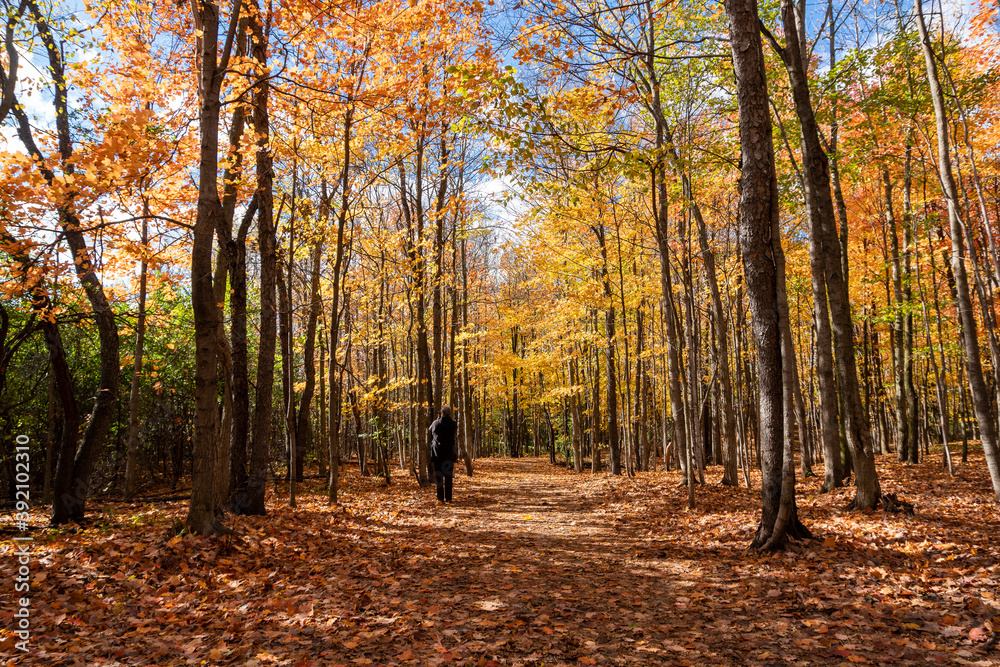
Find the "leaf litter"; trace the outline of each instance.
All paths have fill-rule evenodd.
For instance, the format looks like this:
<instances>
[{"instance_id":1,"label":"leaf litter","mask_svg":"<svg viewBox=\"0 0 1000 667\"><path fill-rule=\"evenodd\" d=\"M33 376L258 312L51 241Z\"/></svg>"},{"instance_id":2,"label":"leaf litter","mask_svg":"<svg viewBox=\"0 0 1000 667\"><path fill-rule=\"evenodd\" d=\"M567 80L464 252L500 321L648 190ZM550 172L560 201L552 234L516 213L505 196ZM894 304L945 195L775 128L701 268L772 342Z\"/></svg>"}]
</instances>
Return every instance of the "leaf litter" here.
<instances>
[{"instance_id":1,"label":"leaf litter","mask_svg":"<svg viewBox=\"0 0 1000 667\"><path fill-rule=\"evenodd\" d=\"M904 467L883 456L879 463L882 486L917 506L915 515L846 512L853 488L819 494L822 477L797 481L800 516L817 537L769 555L748 550L759 513L759 476L754 489L721 487L719 470L711 467L690 511L678 472L644 472L633 478L571 473L542 459L478 460L475 477L456 477L456 502L443 506L411 479L396 478L390 487L352 471L344 477L341 504L330 508L319 486L305 485L296 510L272 497L266 517L238 517L232 522L240 537L207 538L173 535L169 528L187 512L185 502L151 505L95 504L93 521L81 530L36 530L33 548L31 664L50 665L529 665L1000 665L995 639L1000 629L1000 547L997 506L990 500L983 462L974 457L951 479L934 461ZM6 630L1 647L9 665L20 659ZM4 542L3 563L13 563L11 542ZM11 627L13 608L5 604L3 626Z\"/></svg>"}]
</instances>

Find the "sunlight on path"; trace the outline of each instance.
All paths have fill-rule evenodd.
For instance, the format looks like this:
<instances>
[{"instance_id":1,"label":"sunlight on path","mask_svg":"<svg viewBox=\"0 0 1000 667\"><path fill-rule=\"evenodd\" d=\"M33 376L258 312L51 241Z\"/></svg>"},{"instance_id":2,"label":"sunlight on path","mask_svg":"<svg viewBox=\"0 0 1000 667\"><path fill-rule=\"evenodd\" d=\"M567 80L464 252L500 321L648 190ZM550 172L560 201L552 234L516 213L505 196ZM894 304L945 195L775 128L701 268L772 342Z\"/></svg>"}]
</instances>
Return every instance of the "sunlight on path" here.
<instances>
[{"instance_id":1,"label":"sunlight on path","mask_svg":"<svg viewBox=\"0 0 1000 667\"><path fill-rule=\"evenodd\" d=\"M103 523L85 531L54 532L39 555L40 572L32 578L40 633L36 664L123 666L188 664L317 667L360 665L562 667L585 665L749 666L888 664L903 667L950 664L990 667L1000 664L996 652L988 653L986 622L1000 624L996 508L981 497L985 466L971 464L953 479L936 464L883 468L885 485L905 489L919 510L915 517L844 512L851 489L819 495L820 478L801 481L800 510L820 539L774 555L747 551L759 508L758 491L720 486L720 471L709 470L691 511L677 472L640 473L634 478L572 473L540 459L479 459L474 477L457 476L454 505L437 504L432 488L419 488L411 477L395 476L391 483L346 469L340 503L331 507L318 480L307 480L295 509L279 491L269 500L267 516L240 517L238 541L176 536L167 527L185 515L186 503L174 501L150 510L142 523L119 504L103 507Z\"/></svg>"}]
</instances>

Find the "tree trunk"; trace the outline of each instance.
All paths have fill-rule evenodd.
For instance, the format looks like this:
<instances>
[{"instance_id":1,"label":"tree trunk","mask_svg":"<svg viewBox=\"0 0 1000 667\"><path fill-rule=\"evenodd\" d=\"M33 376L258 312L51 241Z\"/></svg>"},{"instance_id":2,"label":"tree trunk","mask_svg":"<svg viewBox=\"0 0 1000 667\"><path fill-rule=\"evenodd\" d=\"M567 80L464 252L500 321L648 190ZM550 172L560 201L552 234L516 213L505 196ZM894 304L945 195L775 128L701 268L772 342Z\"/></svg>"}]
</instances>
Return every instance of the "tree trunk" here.
<instances>
[{"instance_id":1,"label":"tree trunk","mask_svg":"<svg viewBox=\"0 0 1000 667\"><path fill-rule=\"evenodd\" d=\"M319 333L319 346L320 350L318 375L319 391L319 436L316 451L320 478L326 479L327 472L328 450L327 411L326 372L326 325L323 317L323 329Z\"/></svg>"},{"instance_id":2,"label":"tree trunk","mask_svg":"<svg viewBox=\"0 0 1000 667\"><path fill-rule=\"evenodd\" d=\"M303 353L305 382L299 404L296 425L296 440L295 473L297 482L302 482L305 454L311 440L311 425L310 410L315 388L316 373L315 368L315 347L317 327L322 305L320 294L320 266L323 248L323 240L316 240L313 247L310 286L310 308L307 324Z\"/></svg>"},{"instance_id":3,"label":"tree trunk","mask_svg":"<svg viewBox=\"0 0 1000 667\"><path fill-rule=\"evenodd\" d=\"M764 59L760 41L759 22L755 0L727 0L725 6L729 19L729 29L736 80L742 161L740 184L740 225L743 265L757 351L762 475L762 517L752 546L773 548L783 543L785 536L776 530L783 497L789 490L782 485L784 446L782 359L777 266L775 252L778 236L778 199ZM793 516L785 520L785 525L793 525Z\"/></svg>"},{"instance_id":4,"label":"tree trunk","mask_svg":"<svg viewBox=\"0 0 1000 667\"><path fill-rule=\"evenodd\" d=\"M255 196L258 206L258 227L257 238L260 266L260 307L255 400L253 416L253 430L247 491L238 508L239 513L251 515L265 515L265 500L272 433L273 391L277 322L276 290L278 263L275 235L273 195L273 156L270 145L269 102L269 80L265 73L267 65L267 43L263 25L264 21L255 1L250 17L252 52L257 79L253 94L253 128L257 139Z\"/></svg>"},{"instance_id":5,"label":"tree trunk","mask_svg":"<svg viewBox=\"0 0 1000 667\"><path fill-rule=\"evenodd\" d=\"M62 417L61 435L55 455L55 463L51 489L72 488L72 462L75 455L81 419L80 409L76 399L75 390L58 324L43 318L41 325L49 358L49 363L60 405ZM53 514L55 516L57 506L66 507L54 493ZM63 522L68 521L68 512Z\"/></svg>"},{"instance_id":6,"label":"tree trunk","mask_svg":"<svg viewBox=\"0 0 1000 667\"><path fill-rule=\"evenodd\" d=\"M294 466L296 447L295 418L296 414L295 401L293 356L292 308L290 288L286 285L283 268L279 265L277 276L277 286L279 306L279 336L282 360L281 364L282 406L285 440L285 458L287 465L287 479L289 486L289 506L296 507L296 496ZM291 261L286 268L291 269Z\"/></svg>"},{"instance_id":7,"label":"tree trunk","mask_svg":"<svg viewBox=\"0 0 1000 667\"><path fill-rule=\"evenodd\" d=\"M904 250L903 273L905 281L903 288L903 301L906 305L906 314L903 333L904 359L903 370L909 432L914 442L917 437L916 390L914 384L914 329L912 291L912 267L911 263L915 248L913 228L914 223L912 209L911 191L912 133L907 137L904 166L904 197L903 216ZM910 463L918 463L918 454L915 448L910 453ZM946 438L942 443L947 451L948 444ZM933 358L933 348L929 349Z\"/></svg>"},{"instance_id":8,"label":"tree trunk","mask_svg":"<svg viewBox=\"0 0 1000 667\"><path fill-rule=\"evenodd\" d=\"M834 219L834 209L831 197L829 163L820 143L818 126L813 112L795 18L795 9L792 0L782 0L781 11L787 42L787 49L779 49L788 72L797 114L802 128L804 181L807 185L807 199L814 211L813 225L819 227L818 235L821 239L826 283L836 356L840 394L843 406L843 425L856 476L856 495L850 507L861 510L874 508L882 496L874 461L870 428L863 414L857 373L849 299L841 259L842 253Z\"/></svg>"},{"instance_id":9,"label":"tree trunk","mask_svg":"<svg viewBox=\"0 0 1000 667\"><path fill-rule=\"evenodd\" d=\"M138 311L136 325L136 339L133 364L133 376L131 384L129 403L129 417L125 480L125 497L130 498L134 495L137 479L138 425L139 391L143 357L146 320L145 308L146 304L147 275L148 263L146 257L148 238L148 219L144 217L142 223L141 243L143 254L140 266L139 293ZM144 199L144 215L149 216L148 199Z\"/></svg>"},{"instance_id":10,"label":"tree trunk","mask_svg":"<svg viewBox=\"0 0 1000 667\"><path fill-rule=\"evenodd\" d=\"M902 259L900 255L898 232L894 212L892 193L893 188L887 165L883 165L881 170L886 211L887 233L889 237L891 253L892 285L896 312L892 334L893 367L895 380L896 398L895 410L897 433L897 457L900 462L907 461L910 446L916 447L916 441L909 429L910 422L907 416L908 405L904 372L904 323L905 319L902 282Z\"/></svg>"},{"instance_id":11,"label":"tree trunk","mask_svg":"<svg viewBox=\"0 0 1000 667\"><path fill-rule=\"evenodd\" d=\"M245 504L249 481L248 464L250 427L249 358L247 332L247 273L246 240L250 225L258 209L258 198L255 194L239 228L236 239L230 242L232 261L230 268L230 330L232 366L230 383L232 410L232 425L230 443L230 475L229 492L231 505L237 513L242 512Z\"/></svg>"},{"instance_id":12,"label":"tree trunk","mask_svg":"<svg viewBox=\"0 0 1000 667\"><path fill-rule=\"evenodd\" d=\"M582 412L580 406L580 392L575 389L579 383L578 378L576 358L571 356L569 363L569 381L574 390L570 398L570 402L572 417L572 435L573 459L574 471L578 473L583 472L583 441L585 437L583 427Z\"/></svg>"},{"instance_id":13,"label":"tree trunk","mask_svg":"<svg viewBox=\"0 0 1000 667\"><path fill-rule=\"evenodd\" d=\"M98 332L100 350L97 395L77 450L76 441L80 436L78 427L64 432L52 488L53 496L51 523L55 525L83 518L92 472L109 431L117 399L120 376L118 331L115 316L95 269L83 231L72 202L72 191L57 196L57 213L62 232L71 252L77 278L87 297ZM73 153L68 98L68 89L61 46L56 43L50 28L37 3L28 1L27 6L48 58L48 71L52 78L56 136L61 169L65 175L74 174ZM35 143L28 117L13 95L13 83L9 83L0 103L5 115L9 110L17 120L17 135L51 189L55 185L55 175ZM58 390L73 392L67 369L62 381L68 385ZM8 82L15 81L16 57L10 61L11 72ZM58 332L45 324L46 335L57 336ZM55 347L49 347L51 358ZM70 414L67 423L74 418Z\"/></svg>"},{"instance_id":14,"label":"tree trunk","mask_svg":"<svg viewBox=\"0 0 1000 667\"><path fill-rule=\"evenodd\" d=\"M471 477L473 473L472 457L473 435L472 389L470 385L469 365L470 361L468 339L462 343L462 363L461 386L462 409L461 413L464 447L464 458L467 475ZM463 331L467 331L469 324L469 315L468 311L469 295L467 255L467 236L463 233L460 247L462 278L462 303L461 314Z\"/></svg>"},{"instance_id":15,"label":"tree trunk","mask_svg":"<svg viewBox=\"0 0 1000 667\"><path fill-rule=\"evenodd\" d=\"M934 54L925 23L922 8L922 0L917 0L915 4L917 23L924 55L928 81L935 113L938 145L938 169L947 204L950 225L952 250L951 267L955 282L956 307L961 328L965 358L965 367L980 432L980 436L992 484L995 500L1000 503L1000 453L998 449L996 424L992 417L991 400L984 378L976 323L972 306L965 264L965 247L961 222L958 207L958 194L950 162L949 125Z\"/></svg>"},{"instance_id":16,"label":"tree trunk","mask_svg":"<svg viewBox=\"0 0 1000 667\"><path fill-rule=\"evenodd\" d=\"M606 377L606 392L608 423L608 438L611 461L611 472L615 475L621 475L621 459L618 412L618 389L616 379L615 358L616 354L615 331L615 310L611 289L604 226L594 227L594 232L597 237L602 260L601 271L601 278L604 296L608 304L605 313L605 336L607 341L605 351Z\"/></svg>"},{"instance_id":17,"label":"tree trunk","mask_svg":"<svg viewBox=\"0 0 1000 667\"><path fill-rule=\"evenodd\" d=\"M202 33L198 41L200 49L200 95L199 123L201 138L199 164L199 190L191 262L192 298L195 334L195 411L193 433L192 493L186 525L192 533L209 534L223 530L216 517L219 501L228 489L228 461L223 450L229 443L222 443L217 429L218 411L217 381L219 342L217 334L221 321L221 313L215 298L212 257L213 241L216 231L225 221L218 189L218 137L221 105L220 92L228 60L228 50L223 56L222 63L218 62L219 5L202 1L195 3L195 21ZM231 39L238 17L238 11L232 16L227 48L231 48Z\"/></svg>"}]
</instances>

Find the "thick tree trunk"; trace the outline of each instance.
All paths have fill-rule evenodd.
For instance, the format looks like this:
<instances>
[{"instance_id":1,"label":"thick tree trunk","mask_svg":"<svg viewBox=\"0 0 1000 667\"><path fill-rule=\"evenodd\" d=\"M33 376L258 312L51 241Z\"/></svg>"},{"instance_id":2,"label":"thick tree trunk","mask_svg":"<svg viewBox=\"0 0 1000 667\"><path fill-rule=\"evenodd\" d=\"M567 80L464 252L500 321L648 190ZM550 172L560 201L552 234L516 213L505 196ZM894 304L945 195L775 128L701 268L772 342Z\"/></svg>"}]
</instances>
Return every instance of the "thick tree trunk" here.
<instances>
[{"instance_id":1,"label":"thick tree trunk","mask_svg":"<svg viewBox=\"0 0 1000 667\"><path fill-rule=\"evenodd\" d=\"M781 498L779 510L771 536L763 548L770 549L782 546L787 537L804 538L812 537L811 533L798 519L795 495L794 434L797 419L796 415L795 395L799 388L799 381L795 351L792 338L786 286L786 260L781 244L779 227L776 219L773 225L772 244L775 268L778 314L781 337L783 393L783 419L784 427ZM803 420L798 420L800 444L805 425ZM803 446L801 456L805 458L806 452Z\"/></svg>"},{"instance_id":2,"label":"thick tree trunk","mask_svg":"<svg viewBox=\"0 0 1000 667\"><path fill-rule=\"evenodd\" d=\"M219 249L217 254L214 284L216 303L223 304L229 291L230 317L228 376L224 378L226 392L223 431L220 436L228 435L229 477L228 499L230 507L239 512L240 502L236 496L246 494L250 402L248 369L247 330L246 235L257 209L257 197L252 197L238 233L233 237L233 222L239 193L237 185L243 174L243 154L240 149L246 123L245 107L237 104L231 120L229 138L229 152L235 155L233 162L224 168L222 198L223 224L216 232ZM248 20L244 18L239 21L239 36L236 41L237 57L245 57L248 49ZM224 327L220 326L218 332L220 341L226 341ZM222 438L224 448L228 442Z\"/></svg>"},{"instance_id":3,"label":"thick tree trunk","mask_svg":"<svg viewBox=\"0 0 1000 667\"><path fill-rule=\"evenodd\" d=\"M219 347L218 332L222 316L215 298L212 257L213 241L216 231L225 221L218 189L218 137L221 105L220 94L228 53L223 55L223 63L218 61L219 5L202 1L194 3L196 25L200 25L200 94L199 123L201 138L198 204L192 244L191 272L195 335L195 411L193 433L192 493L186 527L194 533L209 534L223 530L216 517L220 498L228 491L228 461L223 450L229 443L222 443L219 438L217 381ZM231 35L235 32L236 10L226 47L231 47Z\"/></svg>"},{"instance_id":4,"label":"thick tree trunk","mask_svg":"<svg viewBox=\"0 0 1000 667\"><path fill-rule=\"evenodd\" d=\"M56 459L51 483L53 490L72 488L72 465L75 454L80 426L81 415L72 378L58 324L43 318L42 329L49 358L50 368L54 378L55 389L58 396L62 415L61 435L55 455ZM60 506L65 514L60 523L70 520L68 510L60 497L53 494L53 517Z\"/></svg>"},{"instance_id":5,"label":"thick tree trunk","mask_svg":"<svg viewBox=\"0 0 1000 667\"><path fill-rule=\"evenodd\" d=\"M762 517L752 546L759 548L780 546L785 536L777 531L783 493L782 482L784 446L782 359L778 285L778 268L775 255L778 227L778 199L764 58L760 41L759 22L755 0L727 0L725 6L729 19L729 30L736 80L742 161L742 173L740 181L740 228L744 271L757 351L762 476ZM792 516L784 520L785 525L794 525Z\"/></svg>"},{"instance_id":6,"label":"thick tree trunk","mask_svg":"<svg viewBox=\"0 0 1000 667\"><path fill-rule=\"evenodd\" d=\"M230 330L232 365L230 386L232 398L232 427L230 441L230 480L229 484L230 504L237 513L242 512L249 484L248 467L250 424L249 358L247 334L247 272L246 239L250 225L258 209L258 198L255 194L244 217L235 240L231 242L232 263L230 269Z\"/></svg>"}]
</instances>

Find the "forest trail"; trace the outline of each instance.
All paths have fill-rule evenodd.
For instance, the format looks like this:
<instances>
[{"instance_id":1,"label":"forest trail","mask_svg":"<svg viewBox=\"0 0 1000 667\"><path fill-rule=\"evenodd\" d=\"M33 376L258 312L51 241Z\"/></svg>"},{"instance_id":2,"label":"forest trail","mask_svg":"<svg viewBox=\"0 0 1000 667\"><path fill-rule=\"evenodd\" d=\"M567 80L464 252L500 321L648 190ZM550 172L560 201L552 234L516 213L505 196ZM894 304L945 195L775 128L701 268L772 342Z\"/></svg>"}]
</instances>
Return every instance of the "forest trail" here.
<instances>
[{"instance_id":1,"label":"forest trail","mask_svg":"<svg viewBox=\"0 0 1000 667\"><path fill-rule=\"evenodd\" d=\"M78 533L55 532L36 538L35 555L41 571L33 576L34 664L73 665L682 665L1000 664L997 652L985 650L994 635L983 623L1000 624L997 512L981 492L988 487L982 462L973 460L952 480L933 462L910 467L882 466L886 488L927 488L924 494L904 494L917 505L917 516L844 513L851 489L820 496L817 478L800 481L800 512L819 539L770 556L749 552L760 491L720 487L716 469L709 469L706 486L696 489L698 508L689 512L678 473L642 473L634 478L572 473L543 459L479 459L474 477L456 476L454 504L442 505L410 478L396 476L389 487L348 467L340 505L330 509L314 480L308 481L295 510L273 497L267 517L239 517L235 522L238 540L170 536L169 526L184 515L185 502L140 507L115 504L98 505L94 524Z\"/></svg>"}]
</instances>

